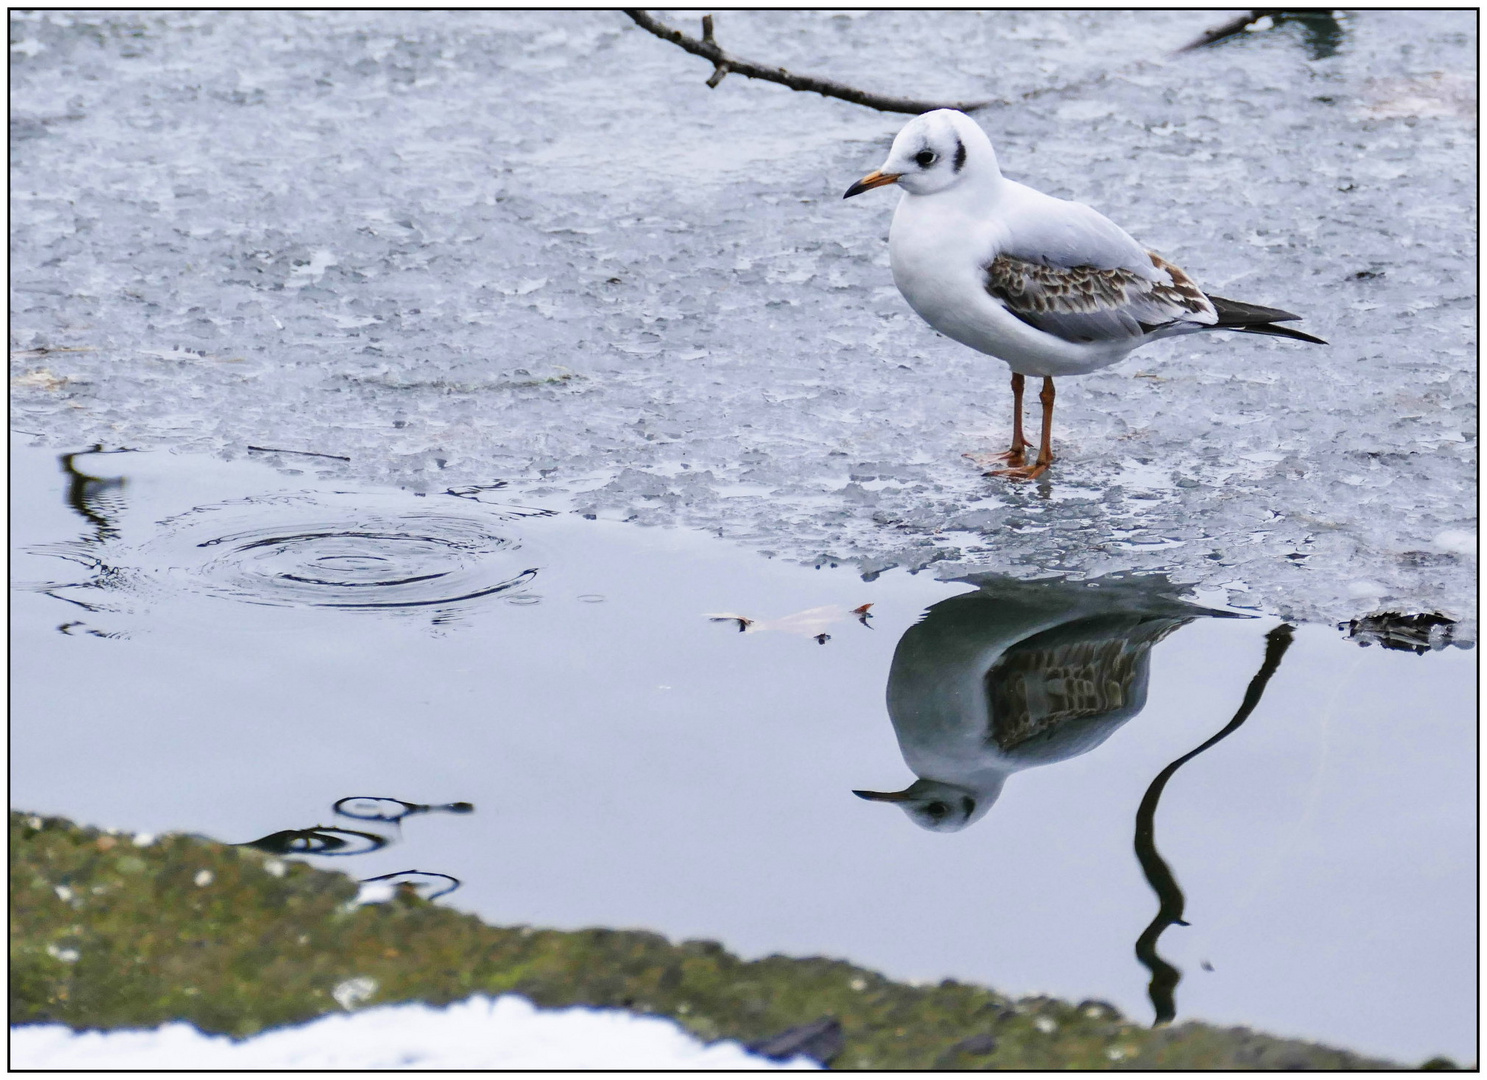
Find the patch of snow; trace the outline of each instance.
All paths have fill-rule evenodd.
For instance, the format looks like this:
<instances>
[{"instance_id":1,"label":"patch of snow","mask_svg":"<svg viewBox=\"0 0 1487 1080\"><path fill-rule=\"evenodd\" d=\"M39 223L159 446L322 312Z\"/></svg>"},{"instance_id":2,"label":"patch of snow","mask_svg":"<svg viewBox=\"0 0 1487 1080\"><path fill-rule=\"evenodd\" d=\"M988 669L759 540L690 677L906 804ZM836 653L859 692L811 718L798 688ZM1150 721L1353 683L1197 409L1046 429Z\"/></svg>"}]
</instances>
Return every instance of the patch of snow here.
<instances>
[{"instance_id":1,"label":"patch of snow","mask_svg":"<svg viewBox=\"0 0 1487 1080\"><path fill-rule=\"evenodd\" d=\"M660 1069L797 1069L818 1067L803 1057L779 1064L753 1055L736 1042L703 1043L669 1020L613 1010L584 1009L542 1010L520 997L508 994L492 999L481 995L441 1008L415 1003L384 1006L349 1015L329 1015L299 1026L270 1030L242 1041L204 1034L188 1023L171 1023L154 1030L74 1031L62 1025L25 1025L11 1028L11 1067L26 1069Z\"/></svg>"}]
</instances>

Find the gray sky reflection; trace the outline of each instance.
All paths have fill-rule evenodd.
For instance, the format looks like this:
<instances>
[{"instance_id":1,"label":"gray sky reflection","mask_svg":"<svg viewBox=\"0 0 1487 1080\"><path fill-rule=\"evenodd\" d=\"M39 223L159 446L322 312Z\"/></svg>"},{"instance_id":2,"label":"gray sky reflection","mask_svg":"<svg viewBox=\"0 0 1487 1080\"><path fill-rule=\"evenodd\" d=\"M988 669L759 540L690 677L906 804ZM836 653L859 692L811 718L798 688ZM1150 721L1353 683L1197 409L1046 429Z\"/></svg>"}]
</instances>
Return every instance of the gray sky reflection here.
<instances>
[{"instance_id":1,"label":"gray sky reflection","mask_svg":"<svg viewBox=\"0 0 1487 1080\"><path fill-rule=\"evenodd\" d=\"M911 781L883 697L896 651L927 608L969 588L891 571L875 581L768 559L695 533L560 516L505 520L510 541L536 571L521 604L490 594L461 610L378 613L245 603L157 565L163 528L190 509L300 498L313 519L329 497L313 476L160 453L111 456L110 537L71 508L55 451L13 449L12 805L130 829L195 831L234 841L325 821L336 798L377 791L428 806L468 799L479 813L419 815L403 823L398 844L333 866L363 879L417 865L457 876L464 886L444 902L501 922L566 927L601 924L717 938L739 952L843 955L902 978L981 980L1011 992L1106 998L1136 1018L1151 1016L1132 943L1155 909L1130 845L1135 811L1154 775L1227 722L1261 662L1273 620L1197 618L1149 647L1144 706L1086 752L1017 773L976 827L941 836L852 796L853 789L897 790ZM1253 716L1223 744L1189 762L1167 785L1158 816L1161 850L1182 883L1189 926L1166 931L1161 954L1184 971L1179 1016L1257 1026L1411 1060L1439 1052L1470 1059L1475 1037L1474 763L1461 749L1473 715L1473 654L1455 648L1422 656L1356 647L1330 628L1304 625ZM846 618L823 646L802 632L741 633L704 615L732 611L775 620L821 606L848 611L872 602L871 630ZM88 612L37 589L90 579L87 565L57 555L85 539L109 583ZM464 499L368 490L383 515L484 513Z\"/></svg>"}]
</instances>

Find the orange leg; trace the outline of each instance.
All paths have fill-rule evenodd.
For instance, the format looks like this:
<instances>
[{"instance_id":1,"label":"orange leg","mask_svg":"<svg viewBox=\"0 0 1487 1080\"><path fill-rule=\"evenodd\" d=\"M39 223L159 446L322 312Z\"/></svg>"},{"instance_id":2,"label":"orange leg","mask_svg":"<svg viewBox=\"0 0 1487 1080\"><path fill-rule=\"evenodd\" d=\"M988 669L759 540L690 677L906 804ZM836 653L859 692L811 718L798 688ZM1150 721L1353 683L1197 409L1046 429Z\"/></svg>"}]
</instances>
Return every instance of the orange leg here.
<instances>
[{"instance_id":1,"label":"orange leg","mask_svg":"<svg viewBox=\"0 0 1487 1080\"><path fill-rule=\"evenodd\" d=\"M996 470L988 475L1006 476L1011 479L1024 480L1034 479L1045 473L1054 459L1051 448L1051 427L1055 398L1055 389L1052 377L1045 377L1043 388L1039 396L1043 409L1043 424L1038 457L1032 466L1022 464L1008 469ZM1019 424L1014 440L1021 434ZM1018 459L1023 458L1019 450Z\"/></svg>"},{"instance_id":2,"label":"orange leg","mask_svg":"<svg viewBox=\"0 0 1487 1080\"><path fill-rule=\"evenodd\" d=\"M1025 463L1024 449L1033 446L1025 437L1023 426L1023 401L1025 380L1023 374L1013 373L1011 377L1011 384L1014 400L1014 427L1011 447L1007 452L993 456L991 460L1004 462L1013 467L1022 467Z\"/></svg>"}]
</instances>

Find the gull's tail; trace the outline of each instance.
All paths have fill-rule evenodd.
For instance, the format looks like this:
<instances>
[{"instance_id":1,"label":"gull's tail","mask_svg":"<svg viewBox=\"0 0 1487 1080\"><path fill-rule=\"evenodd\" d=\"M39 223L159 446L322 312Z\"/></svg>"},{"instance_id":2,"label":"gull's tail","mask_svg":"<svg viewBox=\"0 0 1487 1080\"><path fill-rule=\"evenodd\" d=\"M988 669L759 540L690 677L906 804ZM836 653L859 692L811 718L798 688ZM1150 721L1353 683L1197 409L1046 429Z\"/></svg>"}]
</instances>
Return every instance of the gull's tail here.
<instances>
[{"instance_id":1,"label":"gull's tail","mask_svg":"<svg viewBox=\"0 0 1487 1080\"><path fill-rule=\"evenodd\" d=\"M1213 305L1217 315L1217 322L1207 329L1224 329L1241 332L1285 337L1317 344L1328 344L1324 340L1292 328L1274 325L1278 322L1298 320L1300 316L1278 309L1238 302L1209 294L1208 299Z\"/></svg>"}]
</instances>

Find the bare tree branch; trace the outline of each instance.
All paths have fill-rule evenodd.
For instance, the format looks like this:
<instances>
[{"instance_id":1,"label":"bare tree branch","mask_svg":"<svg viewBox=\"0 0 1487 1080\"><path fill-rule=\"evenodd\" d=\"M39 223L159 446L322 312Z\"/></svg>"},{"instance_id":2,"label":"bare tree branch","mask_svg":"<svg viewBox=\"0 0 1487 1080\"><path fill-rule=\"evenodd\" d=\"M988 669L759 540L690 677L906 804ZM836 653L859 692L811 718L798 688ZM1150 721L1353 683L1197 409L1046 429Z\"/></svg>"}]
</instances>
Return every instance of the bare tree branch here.
<instances>
[{"instance_id":1,"label":"bare tree branch","mask_svg":"<svg viewBox=\"0 0 1487 1080\"><path fill-rule=\"evenodd\" d=\"M866 106L882 111L915 114L946 108L968 112L985 107L989 102L937 103L881 96L818 77L791 73L782 68L766 66L729 55L714 41L712 15L702 17L702 39L693 38L663 24L641 9L623 9L636 24L651 33L715 64L707 83L713 89L732 71L749 78L779 83L794 90L812 92Z\"/></svg>"},{"instance_id":2,"label":"bare tree branch","mask_svg":"<svg viewBox=\"0 0 1487 1080\"><path fill-rule=\"evenodd\" d=\"M1205 31L1203 35L1175 52L1182 53L1205 47L1227 39L1243 32L1251 25L1268 16L1273 17L1282 13L1280 9L1254 9L1221 25Z\"/></svg>"}]
</instances>

